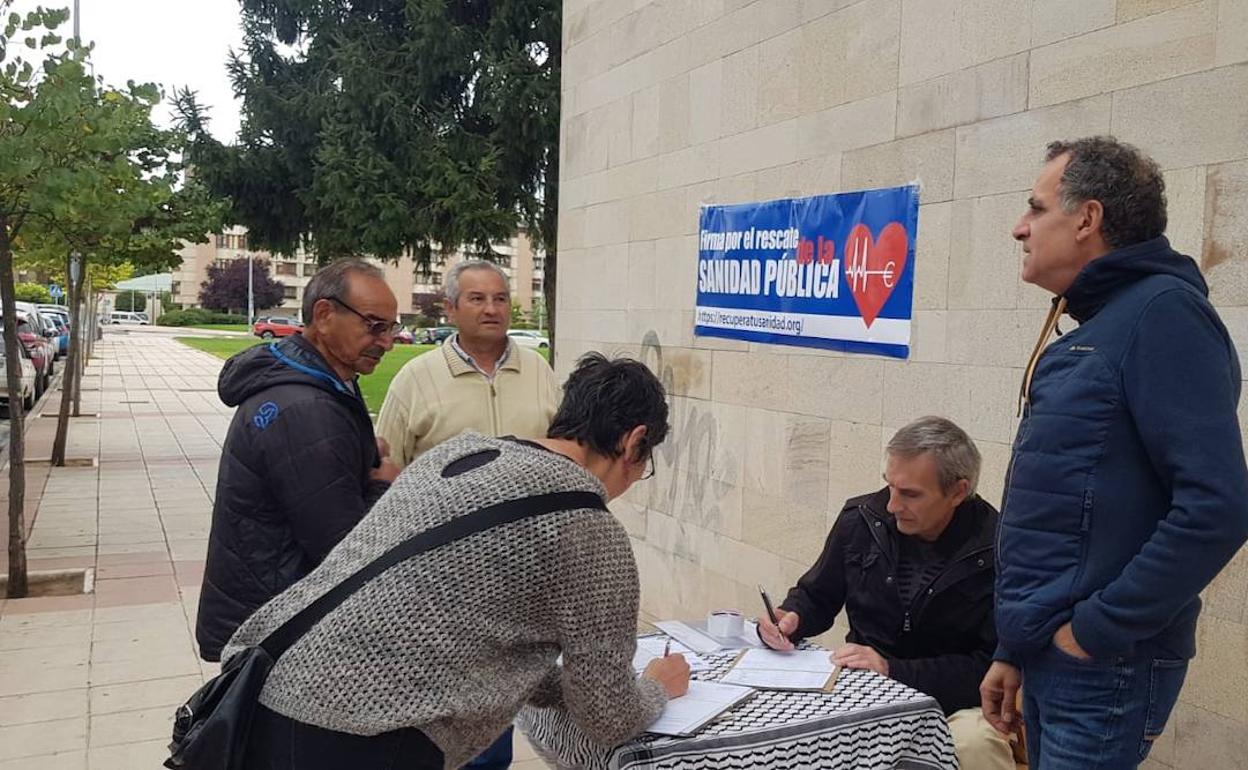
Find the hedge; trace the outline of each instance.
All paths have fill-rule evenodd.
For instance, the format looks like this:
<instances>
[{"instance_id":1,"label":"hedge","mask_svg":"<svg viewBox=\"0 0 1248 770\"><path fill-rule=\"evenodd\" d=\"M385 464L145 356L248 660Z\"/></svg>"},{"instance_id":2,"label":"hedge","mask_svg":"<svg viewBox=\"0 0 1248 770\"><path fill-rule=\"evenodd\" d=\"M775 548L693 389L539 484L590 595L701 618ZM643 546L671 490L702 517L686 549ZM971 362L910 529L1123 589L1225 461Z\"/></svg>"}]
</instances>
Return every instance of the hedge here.
<instances>
[{"instance_id":1,"label":"hedge","mask_svg":"<svg viewBox=\"0 0 1248 770\"><path fill-rule=\"evenodd\" d=\"M224 313L197 308L191 308L183 310L175 310L162 314L156 321L157 325L168 326L187 326L211 324L247 324L248 318L242 315Z\"/></svg>"}]
</instances>

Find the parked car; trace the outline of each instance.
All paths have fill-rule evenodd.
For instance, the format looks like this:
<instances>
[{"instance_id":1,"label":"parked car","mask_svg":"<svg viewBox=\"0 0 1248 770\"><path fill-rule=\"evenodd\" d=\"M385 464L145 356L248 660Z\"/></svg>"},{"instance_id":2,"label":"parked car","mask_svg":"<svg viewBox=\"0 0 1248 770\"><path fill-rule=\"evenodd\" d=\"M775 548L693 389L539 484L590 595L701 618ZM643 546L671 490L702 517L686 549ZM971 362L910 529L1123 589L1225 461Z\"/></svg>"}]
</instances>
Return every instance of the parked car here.
<instances>
[{"instance_id":1,"label":"parked car","mask_svg":"<svg viewBox=\"0 0 1248 770\"><path fill-rule=\"evenodd\" d=\"M58 358L63 357L68 353L69 341L70 316L68 308L58 305L37 304L36 307L42 316L50 316L57 328L58 334L56 340L58 351Z\"/></svg>"},{"instance_id":2,"label":"parked car","mask_svg":"<svg viewBox=\"0 0 1248 770\"><path fill-rule=\"evenodd\" d=\"M115 325L123 324L126 325L148 325L147 321L141 314L127 311L114 311L110 314L109 323Z\"/></svg>"},{"instance_id":3,"label":"parked car","mask_svg":"<svg viewBox=\"0 0 1248 770\"><path fill-rule=\"evenodd\" d=\"M449 326L441 326L430 329L426 329L422 342L424 344L434 344L441 345L443 342L457 331L455 327Z\"/></svg>"},{"instance_id":4,"label":"parked car","mask_svg":"<svg viewBox=\"0 0 1248 770\"><path fill-rule=\"evenodd\" d=\"M36 398L36 391L38 375L28 352L24 346L20 346L20 395L24 408L28 410L33 408ZM8 390L6 385L0 383L0 405L7 417L8 405ZM4 372L7 378L7 359L5 353L4 346L0 344L0 372Z\"/></svg>"},{"instance_id":5,"label":"parked car","mask_svg":"<svg viewBox=\"0 0 1248 770\"><path fill-rule=\"evenodd\" d=\"M410 330L405 327L399 330L394 336L394 342L397 344L413 344L417 338L417 335L411 330Z\"/></svg>"},{"instance_id":6,"label":"parked car","mask_svg":"<svg viewBox=\"0 0 1248 770\"><path fill-rule=\"evenodd\" d=\"M60 316L28 302L20 302L15 305L21 311L25 311L30 317L36 332L47 339L52 349L52 362L61 357L61 345L60 341L61 331Z\"/></svg>"},{"instance_id":7,"label":"parked car","mask_svg":"<svg viewBox=\"0 0 1248 770\"><path fill-rule=\"evenodd\" d=\"M544 335L538 332L530 330L509 330L508 337L513 340L516 344L521 346L541 349L545 348L549 348L549 339Z\"/></svg>"},{"instance_id":8,"label":"parked car","mask_svg":"<svg viewBox=\"0 0 1248 770\"><path fill-rule=\"evenodd\" d=\"M27 341L37 343L43 351L43 356L32 350L32 358L38 371L42 372L43 378L41 386L38 390L39 396L50 382L51 376L54 372L54 362L58 356L59 345L57 339L60 333L57 325L50 313L44 313L33 303L15 302L15 309L20 313L24 313L34 335L34 339Z\"/></svg>"},{"instance_id":9,"label":"parked car","mask_svg":"<svg viewBox=\"0 0 1248 770\"><path fill-rule=\"evenodd\" d=\"M261 317L253 325L253 335L266 339L271 339L277 337L283 337L302 333L304 324L294 319L286 317Z\"/></svg>"},{"instance_id":10,"label":"parked car","mask_svg":"<svg viewBox=\"0 0 1248 770\"><path fill-rule=\"evenodd\" d=\"M55 343L45 335L45 329L42 320L38 315L22 308L29 303L19 303L15 309L18 323L17 334L19 341L29 357L36 373L34 393L37 399L50 383L53 371L55 352Z\"/></svg>"}]
</instances>

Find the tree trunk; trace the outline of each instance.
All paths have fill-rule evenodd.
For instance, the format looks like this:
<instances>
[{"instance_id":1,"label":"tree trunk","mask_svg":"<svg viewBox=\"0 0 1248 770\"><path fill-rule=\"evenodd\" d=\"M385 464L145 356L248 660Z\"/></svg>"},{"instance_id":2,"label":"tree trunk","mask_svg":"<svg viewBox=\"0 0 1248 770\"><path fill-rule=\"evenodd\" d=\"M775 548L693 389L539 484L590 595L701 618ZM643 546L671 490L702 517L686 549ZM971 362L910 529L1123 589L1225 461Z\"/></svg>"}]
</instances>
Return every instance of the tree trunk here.
<instances>
[{"instance_id":1,"label":"tree trunk","mask_svg":"<svg viewBox=\"0 0 1248 770\"><path fill-rule=\"evenodd\" d=\"M95 293L91 292L88 297L87 308L85 315L85 327L84 331L86 335L85 343L86 359L89 362L94 353L94 348L97 320L97 314L92 311L96 303Z\"/></svg>"},{"instance_id":2,"label":"tree trunk","mask_svg":"<svg viewBox=\"0 0 1248 770\"><path fill-rule=\"evenodd\" d=\"M81 322L77 297L80 292L75 287L75 282L69 280L69 307L71 316L70 327L70 343L61 388L62 395L58 415L58 420L51 461L52 465L58 467L64 467L70 410L73 398L73 385L77 368L77 362L80 354ZM66 276L72 275L69 264L71 258L66 256Z\"/></svg>"},{"instance_id":3,"label":"tree trunk","mask_svg":"<svg viewBox=\"0 0 1248 770\"><path fill-rule=\"evenodd\" d=\"M78 365L74 376L73 393L73 416L78 418L81 414L81 385L87 361L85 349L88 340L85 327L81 333L81 339L79 345ZM89 315L87 309L91 291L91 286L89 270L84 261L81 268L82 272L80 284L78 291L80 304L80 318L85 322Z\"/></svg>"},{"instance_id":4,"label":"tree trunk","mask_svg":"<svg viewBox=\"0 0 1248 770\"><path fill-rule=\"evenodd\" d=\"M9 444L9 537L8 550L9 560L7 598L22 598L28 594L28 583L26 553L26 535L24 517L25 489L24 460L24 405L21 390L21 354L17 333L13 263L8 220L0 216L0 300L3 304L4 343L10 427Z\"/></svg>"}]
</instances>

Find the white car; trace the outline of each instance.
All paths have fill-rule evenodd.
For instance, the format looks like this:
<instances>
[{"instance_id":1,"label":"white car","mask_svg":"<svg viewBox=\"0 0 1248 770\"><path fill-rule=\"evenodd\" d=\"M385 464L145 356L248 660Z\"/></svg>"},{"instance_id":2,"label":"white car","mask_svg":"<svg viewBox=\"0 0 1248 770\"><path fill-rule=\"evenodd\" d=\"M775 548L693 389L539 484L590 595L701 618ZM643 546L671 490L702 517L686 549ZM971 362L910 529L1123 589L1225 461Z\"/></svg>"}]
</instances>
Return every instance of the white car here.
<instances>
[{"instance_id":1,"label":"white car","mask_svg":"<svg viewBox=\"0 0 1248 770\"><path fill-rule=\"evenodd\" d=\"M111 313L109 323L115 325L119 324L136 325L148 325L146 318L140 313L125 311L115 311Z\"/></svg>"},{"instance_id":2,"label":"white car","mask_svg":"<svg viewBox=\"0 0 1248 770\"><path fill-rule=\"evenodd\" d=\"M513 340L516 344L521 346L540 349L545 348L549 348L549 339L545 336L538 332L530 330L509 330L508 337Z\"/></svg>"},{"instance_id":3,"label":"white car","mask_svg":"<svg viewBox=\"0 0 1248 770\"><path fill-rule=\"evenodd\" d=\"M36 397L37 374L29 354L25 347L19 344L21 372L20 376L22 404L25 410L30 410L34 405ZM8 398L7 379L0 379L0 406L7 414ZM0 343L0 374L7 378L7 360L5 353L4 346Z\"/></svg>"}]
</instances>

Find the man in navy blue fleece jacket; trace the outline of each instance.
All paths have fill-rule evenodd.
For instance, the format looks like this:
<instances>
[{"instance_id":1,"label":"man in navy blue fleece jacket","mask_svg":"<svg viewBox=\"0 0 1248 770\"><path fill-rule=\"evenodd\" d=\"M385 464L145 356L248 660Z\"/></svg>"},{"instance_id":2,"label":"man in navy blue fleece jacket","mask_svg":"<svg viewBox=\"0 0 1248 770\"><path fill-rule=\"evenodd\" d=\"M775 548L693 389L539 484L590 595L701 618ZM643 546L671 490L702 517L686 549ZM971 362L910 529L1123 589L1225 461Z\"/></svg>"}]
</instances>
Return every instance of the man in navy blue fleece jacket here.
<instances>
[{"instance_id":1,"label":"man in navy blue fleece jacket","mask_svg":"<svg viewBox=\"0 0 1248 770\"><path fill-rule=\"evenodd\" d=\"M1025 374L1021 396L1023 410L1003 499L996 588L997 653L981 688L985 717L1003 732L1016 726L1015 694L1021 684L1031 766L1048 770L1136 767L1165 726L1194 653L1200 593L1248 538L1248 479L1237 415L1242 375L1232 341L1207 296L1207 286L1193 260L1172 250L1167 240L1164 183L1157 164L1132 147L1107 137L1053 143L1014 237L1024 245L1022 278L1057 295ZM1064 312L1080 325L1044 347Z\"/></svg>"}]
</instances>

